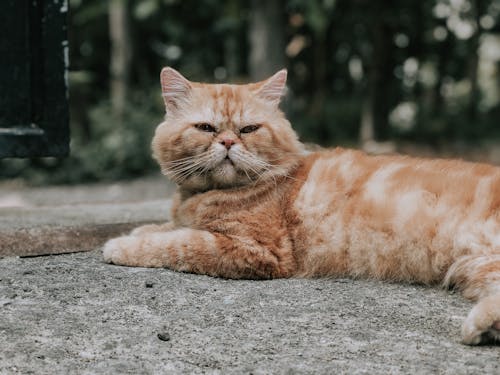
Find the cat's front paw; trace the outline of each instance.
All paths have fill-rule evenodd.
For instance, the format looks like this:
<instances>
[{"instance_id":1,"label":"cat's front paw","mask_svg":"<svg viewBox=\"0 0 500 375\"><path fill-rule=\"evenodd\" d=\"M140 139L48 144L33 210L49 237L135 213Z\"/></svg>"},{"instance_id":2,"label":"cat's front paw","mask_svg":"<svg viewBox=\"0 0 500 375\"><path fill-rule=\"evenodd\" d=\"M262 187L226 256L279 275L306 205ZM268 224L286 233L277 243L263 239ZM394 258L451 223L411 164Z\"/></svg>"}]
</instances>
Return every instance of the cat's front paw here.
<instances>
[{"instance_id":1,"label":"cat's front paw","mask_svg":"<svg viewBox=\"0 0 500 375\"><path fill-rule=\"evenodd\" d=\"M470 345L474 345L492 343L500 344L500 294L489 296L482 299L475 305L464 322L462 328L462 343Z\"/></svg>"},{"instance_id":2,"label":"cat's front paw","mask_svg":"<svg viewBox=\"0 0 500 375\"><path fill-rule=\"evenodd\" d=\"M139 236L160 231L161 226L154 224L147 224L149 225L144 225L136 228L131 231L130 236Z\"/></svg>"},{"instance_id":3,"label":"cat's front paw","mask_svg":"<svg viewBox=\"0 0 500 375\"><path fill-rule=\"evenodd\" d=\"M119 265L125 265L132 266L136 265L137 252L140 250L141 241L140 238L133 236L123 236L110 240L106 242L103 248L103 255L105 262L111 263Z\"/></svg>"},{"instance_id":4,"label":"cat's front paw","mask_svg":"<svg viewBox=\"0 0 500 375\"><path fill-rule=\"evenodd\" d=\"M171 222L167 222L169 223L161 224L162 225L154 224L149 224L138 227L131 231L130 236L140 236L149 234L154 233L164 232L173 230L175 227L173 223Z\"/></svg>"}]
</instances>

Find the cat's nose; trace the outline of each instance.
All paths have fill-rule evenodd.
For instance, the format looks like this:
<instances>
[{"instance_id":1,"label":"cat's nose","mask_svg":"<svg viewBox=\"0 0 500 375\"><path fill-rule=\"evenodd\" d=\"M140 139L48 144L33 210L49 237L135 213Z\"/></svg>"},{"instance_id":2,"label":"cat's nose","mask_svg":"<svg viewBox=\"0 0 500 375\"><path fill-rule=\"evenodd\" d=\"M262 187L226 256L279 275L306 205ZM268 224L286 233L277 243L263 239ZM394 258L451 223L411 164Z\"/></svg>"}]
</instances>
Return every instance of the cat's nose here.
<instances>
[{"instance_id":1,"label":"cat's nose","mask_svg":"<svg viewBox=\"0 0 500 375\"><path fill-rule=\"evenodd\" d=\"M230 148L235 142L233 139L229 138L224 138L220 140L220 143L223 145L229 150Z\"/></svg>"}]
</instances>

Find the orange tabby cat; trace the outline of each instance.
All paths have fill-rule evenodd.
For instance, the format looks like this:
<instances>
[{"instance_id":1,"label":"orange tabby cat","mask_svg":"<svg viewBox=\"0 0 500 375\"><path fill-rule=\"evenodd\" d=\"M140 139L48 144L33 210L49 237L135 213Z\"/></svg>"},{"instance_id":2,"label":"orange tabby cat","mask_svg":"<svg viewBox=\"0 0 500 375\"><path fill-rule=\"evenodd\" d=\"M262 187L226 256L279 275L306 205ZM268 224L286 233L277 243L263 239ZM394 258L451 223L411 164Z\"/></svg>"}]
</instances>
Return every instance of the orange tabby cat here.
<instances>
[{"instance_id":1,"label":"orange tabby cat","mask_svg":"<svg viewBox=\"0 0 500 375\"><path fill-rule=\"evenodd\" d=\"M358 151L340 149L311 153L306 152L278 106L285 87L287 73L284 69L263 82L248 85L206 84L190 82L172 68L164 68L161 73L162 92L167 112L166 120L158 126L151 146L164 174L179 185L173 207L173 222L163 225L150 225L138 228L129 235L111 240L103 247L106 262L129 266L158 267L230 278L265 278L339 276L366 277L429 284L439 283L460 289L465 297L478 301L463 324L462 334L463 342L469 344L500 340L500 167L456 161L425 160L399 156L370 156Z\"/></svg>"}]
</instances>

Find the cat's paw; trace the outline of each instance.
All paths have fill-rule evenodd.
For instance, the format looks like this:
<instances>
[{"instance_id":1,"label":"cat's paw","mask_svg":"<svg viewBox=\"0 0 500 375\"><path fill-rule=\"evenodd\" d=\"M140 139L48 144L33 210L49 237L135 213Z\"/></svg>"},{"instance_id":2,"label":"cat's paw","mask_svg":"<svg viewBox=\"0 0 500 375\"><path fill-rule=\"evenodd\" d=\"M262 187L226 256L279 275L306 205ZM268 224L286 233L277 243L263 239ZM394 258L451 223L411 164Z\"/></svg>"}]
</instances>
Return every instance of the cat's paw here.
<instances>
[{"instance_id":1,"label":"cat's paw","mask_svg":"<svg viewBox=\"0 0 500 375\"><path fill-rule=\"evenodd\" d=\"M145 225L138 227L131 231L130 236L141 236L147 234L163 232L169 231L174 229L175 227L173 223L171 222L167 222L169 223L161 224L151 224Z\"/></svg>"},{"instance_id":2,"label":"cat's paw","mask_svg":"<svg viewBox=\"0 0 500 375\"><path fill-rule=\"evenodd\" d=\"M131 231L130 236L140 236L145 234L152 233L160 231L161 226L154 224L147 224L149 225L144 225L136 228Z\"/></svg>"},{"instance_id":3,"label":"cat's paw","mask_svg":"<svg viewBox=\"0 0 500 375\"><path fill-rule=\"evenodd\" d=\"M141 241L139 237L129 236L123 236L110 240L106 242L103 248L103 257L105 262L120 265L135 265L134 257L134 253L138 251L140 247Z\"/></svg>"},{"instance_id":4,"label":"cat's paw","mask_svg":"<svg viewBox=\"0 0 500 375\"><path fill-rule=\"evenodd\" d=\"M464 344L473 345L493 343L500 344L500 294L489 296L482 299L475 305L464 322L462 328L462 341Z\"/></svg>"}]
</instances>

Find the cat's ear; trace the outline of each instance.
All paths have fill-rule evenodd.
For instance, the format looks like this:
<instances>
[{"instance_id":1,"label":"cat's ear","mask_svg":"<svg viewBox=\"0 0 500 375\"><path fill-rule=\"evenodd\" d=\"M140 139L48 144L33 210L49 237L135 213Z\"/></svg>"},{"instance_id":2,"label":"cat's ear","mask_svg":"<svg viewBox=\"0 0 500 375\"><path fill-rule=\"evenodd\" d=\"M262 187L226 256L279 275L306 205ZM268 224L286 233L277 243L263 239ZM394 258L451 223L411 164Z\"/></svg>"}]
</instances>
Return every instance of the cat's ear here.
<instances>
[{"instance_id":1,"label":"cat's ear","mask_svg":"<svg viewBox=\"0 0 500 375\"><path fill-rule=\"evenodd\" d=\"M188 101L192 87L190 82L177 71L175 69L168 67L164 67L161 72L160 77L162 91L162 95L167 112L174 111L184 102Z\"/></svg>"},{"instance_id":2,"label":"cat's ear","mask_svg":"<svg viewBox=\"0 0 500 375\"><path fill-rule=\"evenodd\" d=\"M256 95L261 98L273 104L278 105L281 99L281 97L285 95L286 89L287 69L282 69L266 80L259 83L256 91Z\"/></svg>"}]
</instances>

